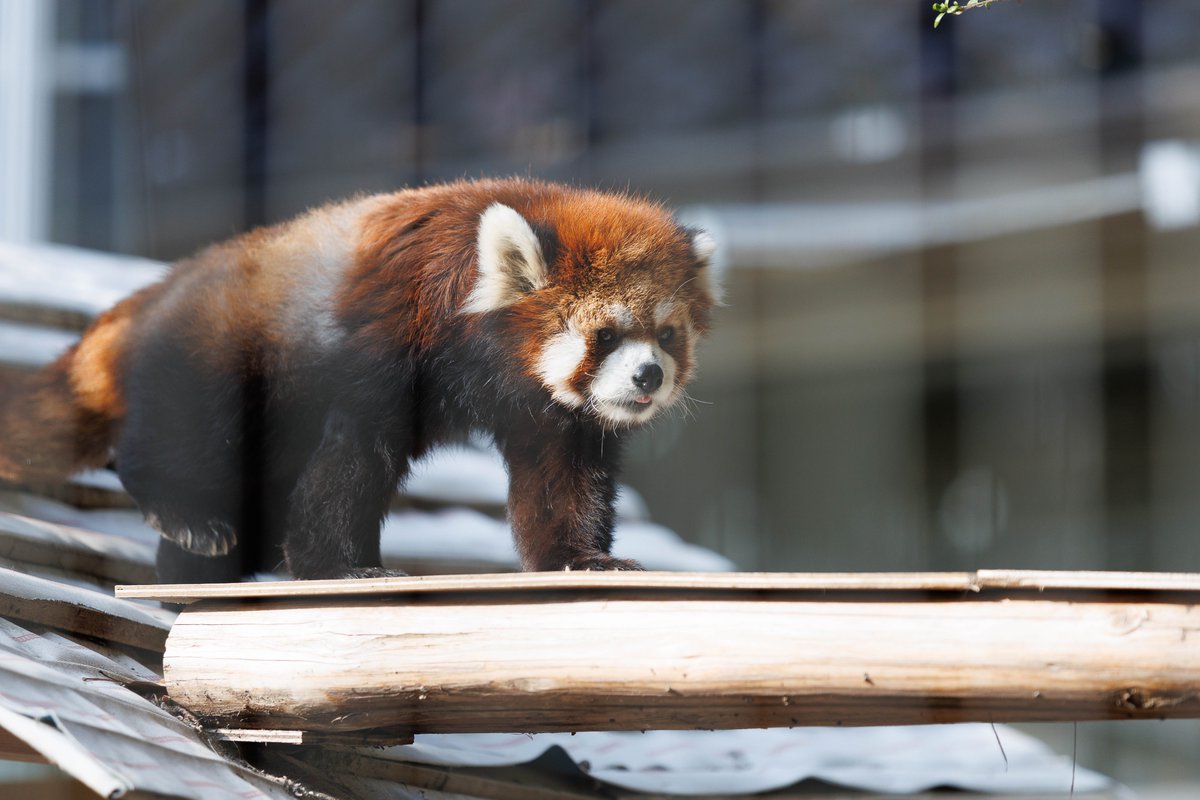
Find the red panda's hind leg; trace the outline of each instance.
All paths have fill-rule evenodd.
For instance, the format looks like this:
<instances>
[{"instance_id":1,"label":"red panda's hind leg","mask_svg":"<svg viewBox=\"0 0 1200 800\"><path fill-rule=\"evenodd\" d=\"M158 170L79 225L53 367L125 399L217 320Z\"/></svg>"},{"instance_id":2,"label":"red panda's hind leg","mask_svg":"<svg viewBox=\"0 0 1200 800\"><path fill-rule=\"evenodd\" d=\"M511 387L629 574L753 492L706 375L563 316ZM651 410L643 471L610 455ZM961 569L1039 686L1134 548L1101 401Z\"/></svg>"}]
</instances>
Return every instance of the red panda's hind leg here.
<instances>
[{"instance_id":1,"label":"red panda's hind leg","mask_svg":"<svg viewBox=\"0 0 1200 800\"><path fill-rule=\"evenodd\" d=\"M171 430L134 418L139 425L127 425L117 447L117 470L123 484L137 503L147 523L161 534L156 564L160 583L232 581L269 565L242 564L245 548L240 546L251 531L239 530L238 522L245 523L244 490L239 476L232 474L223 461L207 456L196 425L176 424Z\"/></svg>"},{"instance_id":2,"label":"red panda's hind leg","mask_svg":"<svg viewBox=\"0 0 1200 800\"><path fill-rule=\"evenodd\" d=\"M206 580L210 574L233 578L271 568L281 560L276 544L273 557L270 543L277 513L272 513L272 499L280 493L274 486L281 481L291 491L270 442L288 438L267 424L279 414L268 414L266 383L243 370L221 369L198 357L186 336L165 330L145 344L132 359L128 376L128 407L116 447L117 474L150 525L160 532L159 580L167 582Z\"/></svg>"},{"instance_id":3,"label":"red panda's hind leg","mask_svg":"<svg viewBox=\"0 0 1200 800\"><path fill-rule=\"evenodd\" d=\"M233 524L219 517L204 519L199 518L190 522L184 517L175 517L170 511L160 511L150 508L144 514L147 523L187 552L209 557L224 556L230 553L237 544L237 534Z\"/></svg>"}]
</instances>

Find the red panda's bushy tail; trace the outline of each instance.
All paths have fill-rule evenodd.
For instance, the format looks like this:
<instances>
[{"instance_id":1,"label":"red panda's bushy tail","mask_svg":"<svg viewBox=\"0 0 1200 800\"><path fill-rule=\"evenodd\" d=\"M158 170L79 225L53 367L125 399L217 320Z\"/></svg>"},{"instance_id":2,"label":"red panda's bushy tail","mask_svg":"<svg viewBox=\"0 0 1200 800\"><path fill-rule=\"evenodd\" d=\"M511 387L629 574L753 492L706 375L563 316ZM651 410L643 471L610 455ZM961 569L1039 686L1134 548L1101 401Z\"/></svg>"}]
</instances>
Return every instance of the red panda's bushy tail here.
<instances>
[{"instance_id":1,"label":"red panda's bushy tail","mask_svg":"<svg viewBox=\"0 0 1200 800\"><path fill-rule=\"evenodd\" d=\"M80 407L70 385L70 366L76 348L72 348L52 364L37 372L10 380L0 390L0 479L24 485L41 485L61 482L77 469L105 464L111 439L112 421L96 411Z\"/></svg>"},{"instance_id":2,"label":"red panda's bushy tail","mask_svg":"<svg viewBox=\"0 0 1200 800\"><path fill-rule=\"evenodd\" d=\"M49 365L36 372L0 380L0 480L34 486L60 483L76 470L105 465L124 406L117 370L129 317L118 307L97 320L80 341Z\"/></svg>"}]
</instances>

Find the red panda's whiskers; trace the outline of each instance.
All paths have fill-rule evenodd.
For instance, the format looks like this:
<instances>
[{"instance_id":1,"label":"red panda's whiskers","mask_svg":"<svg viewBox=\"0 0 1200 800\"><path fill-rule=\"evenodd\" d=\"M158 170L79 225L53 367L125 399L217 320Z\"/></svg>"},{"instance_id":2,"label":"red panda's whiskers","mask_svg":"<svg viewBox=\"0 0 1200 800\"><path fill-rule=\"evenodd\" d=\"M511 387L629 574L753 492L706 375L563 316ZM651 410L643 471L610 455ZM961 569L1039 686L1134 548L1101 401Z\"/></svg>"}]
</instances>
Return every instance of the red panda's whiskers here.
<instances>
[{"instance_id":1,"label":"red panda's whiskers","mask_svg":"<svg viewBox=\"0 0 1200 800\"><path fill-rule=\"evenodd\" d=\"M692 282L696 280L700 276L693 276L687 280L683 281L674 291L669 300L673 301L678 293L687 285Z\"/></svg>"},{"instance_id":2,"label":"red panda's whiskers","mask_svg":"<svg viewBox=\"0 0 1200 800\"><path fill-rule=\"evenodd\" d=\"M685 389L681 389L681 396L687 400L697 404L710 405L715 405L716 403L712 401L707 401L699 399L691 395Z\"/></svg>"}]
</instances>

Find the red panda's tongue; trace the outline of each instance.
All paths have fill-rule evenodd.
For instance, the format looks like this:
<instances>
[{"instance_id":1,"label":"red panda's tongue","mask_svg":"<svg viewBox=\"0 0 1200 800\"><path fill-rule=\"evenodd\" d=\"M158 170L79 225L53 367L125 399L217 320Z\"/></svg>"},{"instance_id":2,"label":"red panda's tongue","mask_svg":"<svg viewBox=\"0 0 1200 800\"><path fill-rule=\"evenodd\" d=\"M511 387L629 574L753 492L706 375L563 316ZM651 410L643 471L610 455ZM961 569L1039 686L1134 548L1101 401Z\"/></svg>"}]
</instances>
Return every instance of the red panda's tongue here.
<instances>
[{"instance_id":1,"label":"red panda's tongue","mask_svg":"<svg viewBox=\"0 0 1200 800\"><path fill-rule=\"evenodd\" d=\"M652 400L651 396L647 394L645 395L641 395L634 398L634 401L639 404L649 404Z\"/></svg>"}]
</instances>

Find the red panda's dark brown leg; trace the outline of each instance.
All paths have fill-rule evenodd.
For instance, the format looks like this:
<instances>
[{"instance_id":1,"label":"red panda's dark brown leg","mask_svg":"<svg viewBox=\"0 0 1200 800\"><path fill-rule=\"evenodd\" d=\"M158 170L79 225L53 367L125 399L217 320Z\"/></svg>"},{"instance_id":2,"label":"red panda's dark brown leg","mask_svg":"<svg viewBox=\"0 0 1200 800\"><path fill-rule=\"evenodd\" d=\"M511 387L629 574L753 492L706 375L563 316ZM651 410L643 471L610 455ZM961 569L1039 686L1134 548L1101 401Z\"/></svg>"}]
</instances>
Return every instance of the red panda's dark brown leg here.
<instances>
[{"instance_id":1,"label":"red panda's dark brown leg","mask_svg":"<svg viewBox=\"0 0 1200 800\"><path fill-rule=\"evenodd\" d=\"M393 449L386 446L352 414L334 408L327 416L323 436L300 477L292 494L284 550L287 566L293 576L301 579L363 577L405 574L382 569L380 551L380 524L400 477Z\"/></svg>"},{"instance_id":2,"label":"red panda's dark brown leg","mask_svg":"<svg viewBox=\"0 0 1200 800\"><path fill-rule=\"evenodd\" d=\"M600 431L581 424L572 424L562 428L550 425L509 432L499 443L508 465L510 479L508 513L522 567L527 571L576 570L639 570L638 562L611 557L616 481L617 442Z\"/></svg>"}]
</instances>

